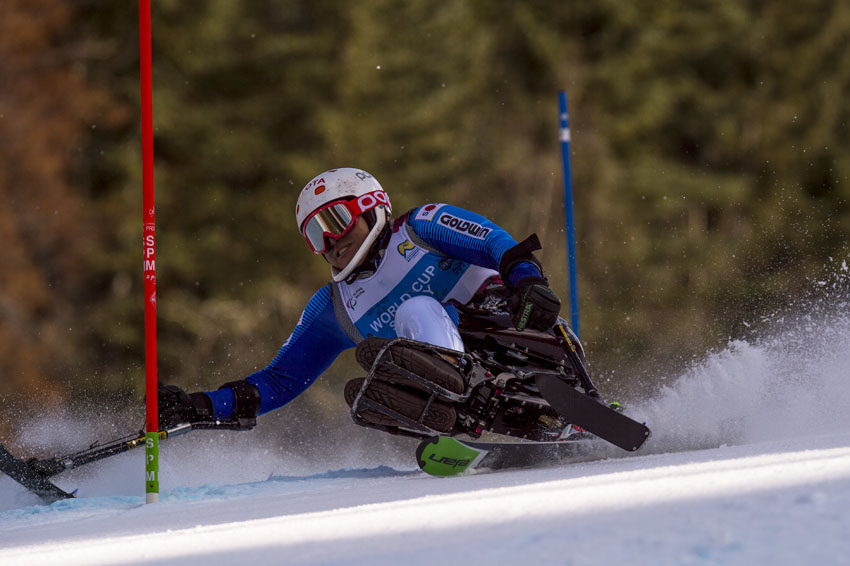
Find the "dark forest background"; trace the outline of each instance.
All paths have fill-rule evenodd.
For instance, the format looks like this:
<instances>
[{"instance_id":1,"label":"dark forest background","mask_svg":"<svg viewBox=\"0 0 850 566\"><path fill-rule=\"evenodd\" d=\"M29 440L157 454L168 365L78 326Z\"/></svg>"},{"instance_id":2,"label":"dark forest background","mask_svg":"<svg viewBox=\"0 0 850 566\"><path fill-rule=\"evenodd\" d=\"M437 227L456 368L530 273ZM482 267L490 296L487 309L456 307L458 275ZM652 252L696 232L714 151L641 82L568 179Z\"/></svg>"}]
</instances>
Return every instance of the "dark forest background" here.
<instances>
[{"instance_id":1,"label":"dark forest background","mask_svg":"<svg viewBox=\"0 0 850 566\"><path fill-rule=\"evenodd\" d=\"M310 253L294 225L294 198L307 179L328 168L351 165L371 171L390 193L396 212L431 201L448 202L485 214L520 239L536 230L545 246L540 256L555 289L568 302L557 104L558 89L569 93L583 342L602 388L620 394L650 390L656 377L752 331L763 318L794 308L794 300L847 259L850 222L850 7L843 1L552 1L428 0L343 2L327 0L154 0L152 16L160 377L193 391L243 377L270 362L313 292L330 278L327 265ZM144 385L141 174L137 3L100 0L3 0L0 7L0 395L5 407L32 413L89 401L116 411L140 406ZM347 355L300 400L318 418L341 409L341 383L359 369Z\"/></svg>"}]
</instances>

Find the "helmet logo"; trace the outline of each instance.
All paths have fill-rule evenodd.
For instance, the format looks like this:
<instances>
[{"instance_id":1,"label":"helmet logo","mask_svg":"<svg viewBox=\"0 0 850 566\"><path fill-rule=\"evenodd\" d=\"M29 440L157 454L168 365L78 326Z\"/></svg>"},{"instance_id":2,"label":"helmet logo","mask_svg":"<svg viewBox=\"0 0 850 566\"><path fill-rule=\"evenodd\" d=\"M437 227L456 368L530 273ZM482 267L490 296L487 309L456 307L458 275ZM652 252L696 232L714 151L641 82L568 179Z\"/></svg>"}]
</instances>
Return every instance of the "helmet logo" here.
<instances>
[{"instance_id":1,"label":"helmet logo","mask_svg":"<svg viewBox=\"0 0 850 566\"><path fill-rule=\"evenodd\" d=\"M320 185L314 189L314 193L315 195L319 195L325 191L326 189L325 185Z\"/></svg>"},{"instance_id":2,"label":"helmet logo","mask_svg":"<svg viewBox=\"0 0 850 566\"><path fill-rule=\"evenodd\" d=\"M303 191L305 191L314 186L320 185L324 186L325 182L323 177L315 179L314 179L309 182L308 183L304 188Z\"/></svg>"}]
</instances>

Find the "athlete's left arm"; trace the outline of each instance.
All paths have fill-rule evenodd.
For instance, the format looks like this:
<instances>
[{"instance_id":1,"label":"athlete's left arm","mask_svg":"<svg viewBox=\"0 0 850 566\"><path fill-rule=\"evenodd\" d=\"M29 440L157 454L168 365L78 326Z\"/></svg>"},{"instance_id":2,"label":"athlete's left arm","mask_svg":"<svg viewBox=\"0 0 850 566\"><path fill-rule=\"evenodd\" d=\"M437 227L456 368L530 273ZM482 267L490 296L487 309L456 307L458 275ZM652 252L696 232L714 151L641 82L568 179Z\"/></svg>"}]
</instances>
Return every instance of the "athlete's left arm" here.
<instances>
[{"instance_id":1,"label":"athlete's left arm","mask_svg":"<svg viewBox=\"0 0 850 566\"><path fill-rule=\"evenodd\" d=\"M429 204L410 211L408 215L408 224L423 241L445 255L460 259L466 262L496 270L505 252L518 244L516 240L505 230L490 220L476 213L449 204ZM509 284L514 285L520 280L527 276L542 277L540 270L531 262L519 262L508 274Z\"/></svg>"}]
</instances>

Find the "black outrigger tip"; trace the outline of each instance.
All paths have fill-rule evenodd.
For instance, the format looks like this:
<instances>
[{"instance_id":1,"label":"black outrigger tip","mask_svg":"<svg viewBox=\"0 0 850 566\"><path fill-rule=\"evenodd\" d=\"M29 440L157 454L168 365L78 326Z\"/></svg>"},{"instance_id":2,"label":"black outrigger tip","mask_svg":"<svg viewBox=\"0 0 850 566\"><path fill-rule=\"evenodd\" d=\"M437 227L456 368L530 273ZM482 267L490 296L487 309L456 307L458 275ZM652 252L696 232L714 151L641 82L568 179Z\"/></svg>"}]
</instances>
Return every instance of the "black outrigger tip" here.
<instances>
[{"instance_id":1,"label":"black outrigger tip","mask_svg":"<svg viewBox=\"0 0 850 566\"><path fill-rule=\"evenodd\" d=\"M74 498L76 491L68 493L51 482L48 478L32 468L23 461L13 455L0 443L0 470L14 480L41 498L45 503L49 504L59 500Z\"/></svg>"}]
</instances>

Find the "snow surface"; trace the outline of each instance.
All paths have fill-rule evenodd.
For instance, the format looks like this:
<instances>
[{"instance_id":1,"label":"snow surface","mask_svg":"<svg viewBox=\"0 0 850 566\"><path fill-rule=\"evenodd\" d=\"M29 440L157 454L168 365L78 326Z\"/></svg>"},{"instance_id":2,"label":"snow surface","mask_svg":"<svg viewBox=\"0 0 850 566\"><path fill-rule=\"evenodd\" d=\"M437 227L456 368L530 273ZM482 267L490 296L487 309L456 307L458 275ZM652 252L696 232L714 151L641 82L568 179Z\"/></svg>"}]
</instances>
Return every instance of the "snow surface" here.
<instances>
[{"instance_id":1,"label":"snow surface","mask_svg":"<svg viewBox=\"0 0 850 566\"><path fill-rule=\"evenodd\" d=\"M346 454L344 469L295 465L288 455L242 438L224 457L188 436L163 445L163 493L159 504L144 505L141 454L131 453L59 477L57 483L66 488L80 487L80 498L44 506L8 478L0 478L0 565L91 565L340 564L387 565L449 563L458 564L850 564L850 316L843 302L828 316L772 321L771 338L734 342L656 390L645 402L630 404L631 415L648 421L654 435L637 456L602 448L589 460L555 467L477 474L449 479L431 478L415 469L412 441L401 453L393 443L370 454ZM359 429L359 434L382 440L381 433ZM192 456L174 463L176 453Z\"/></svg>"}]
</instances>

